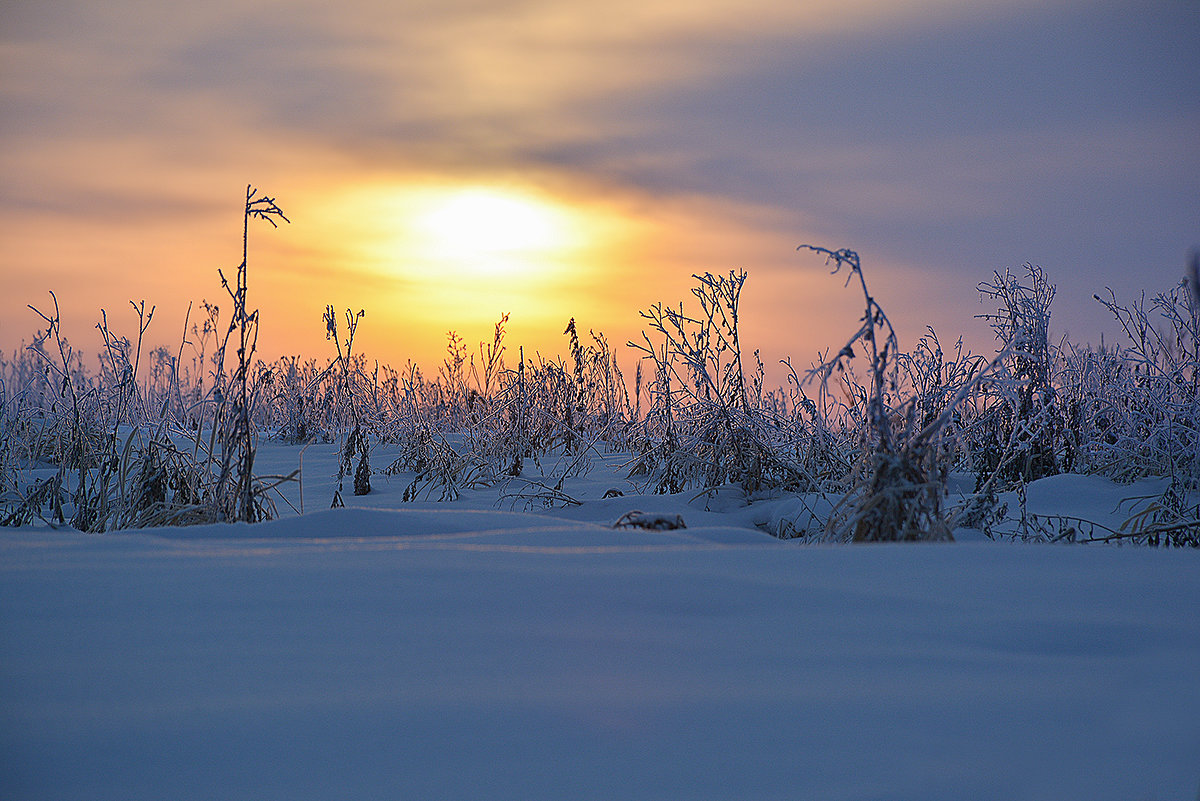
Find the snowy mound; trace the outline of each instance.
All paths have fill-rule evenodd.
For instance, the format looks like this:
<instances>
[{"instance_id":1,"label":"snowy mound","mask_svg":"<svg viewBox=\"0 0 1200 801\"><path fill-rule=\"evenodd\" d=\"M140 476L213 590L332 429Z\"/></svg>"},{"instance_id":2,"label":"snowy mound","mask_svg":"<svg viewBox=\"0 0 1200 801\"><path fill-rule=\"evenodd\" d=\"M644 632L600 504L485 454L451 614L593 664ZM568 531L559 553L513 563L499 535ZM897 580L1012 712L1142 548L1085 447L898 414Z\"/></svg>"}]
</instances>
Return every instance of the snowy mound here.
<instances>
[{"instance_id":1,"label":"snowy mound","mask_svg":"<svg viewBox=\"0 0 1200 801\"><path fill-rule=\"evenodd\" d=\"M983 544L806 548L737 526L700 525L674 530L611 527L615 509L578 511L609 524L497 511L337 509L271 523L97 536L45 531L0 531L0 795L6 799L309 799L354 798L527 799L1069 799L1192 798L1200 781L1200 702L1193 669L1200 659L1200 554L1191 551Z\"/></svg>"},{"instance_id":2,"label":"snowy mound","mask_svg":"<svg viewBox=\"0 0 1200 801\"><path fill-rule=\"evenodd\" d=\"M623 523L621 515L615 518L612 525L567 520L540 514L448 508L424 509L385 509L341 508L253 524L214 525L146 530L145 534L174 539L199 540L398 540L396 547L450 548L455 547L521 547L530 546L562 549L583 548L613 549L627 547L687 547L702 544L751 544L780 547L780 541L760 531L728 525L707 525L702 527L662 529ZM668 515L645 513L646 518L660 518Z\"/></svg>"}]
</instances>

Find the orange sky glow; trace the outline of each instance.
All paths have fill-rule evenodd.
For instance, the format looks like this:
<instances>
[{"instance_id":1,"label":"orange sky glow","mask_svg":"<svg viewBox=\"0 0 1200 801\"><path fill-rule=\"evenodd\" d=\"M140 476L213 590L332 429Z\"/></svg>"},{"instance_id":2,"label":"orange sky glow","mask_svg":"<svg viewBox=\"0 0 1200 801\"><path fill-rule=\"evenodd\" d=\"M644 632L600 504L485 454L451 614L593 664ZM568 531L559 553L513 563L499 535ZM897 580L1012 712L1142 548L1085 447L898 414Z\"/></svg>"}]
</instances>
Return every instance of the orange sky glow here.
<instances>
[{"instance_id":1,"label":"orange sky glow","mask_svg":"<svg viewBox=\"0 0 1200 801\"><path fill-rule=\"evenodd\" d=\"M369 357L398 367L412 359L432 374L454 329L471 345L489 337L500 314L509 313L508 352L562 354L568 318L620 345L643 330L638 310L688 299L693 273L747 269L742 338L782 381L781 357L806 365L855 329L861 302L801 242L858 249L874 292L909 345L933 324L949 345L962 333L977 351L991 347L974 288L995 270L1033 260L1060 284L1060 324L1087 340L1103 329L1090 295L1108 285L1127 292L1169 288L1200 221L1199 70L1188 45L1200 31L1196 13L1181 3L1046 2L704 0L697 3L500 1L496 2L203 3L182 7L126 0L102 4L49 0L0 8L0 347L7 356L32 336L55 291L71 343L94 355L101 308L118 334L137 334L130 299L157 306L149 344L178 348L189 303L227 304L216 270L232 275L241 257L241 202L247 183L276 199L291 225L250 224L250 306L261 311L259 356L331 357L321 314L327 305L366 311L357 347ZM619 347L624 368L636 354Z\"/></svg>"}]
</instances>

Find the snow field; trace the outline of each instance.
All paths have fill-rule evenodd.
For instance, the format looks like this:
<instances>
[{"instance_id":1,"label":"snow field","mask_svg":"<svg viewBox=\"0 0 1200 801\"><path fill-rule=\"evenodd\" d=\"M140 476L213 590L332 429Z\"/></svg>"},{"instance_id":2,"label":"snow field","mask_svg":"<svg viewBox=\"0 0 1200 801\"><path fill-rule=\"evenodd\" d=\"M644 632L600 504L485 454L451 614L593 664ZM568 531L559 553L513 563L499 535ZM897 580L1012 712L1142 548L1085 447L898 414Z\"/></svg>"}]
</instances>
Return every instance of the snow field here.
<instances>
[{"instance_id":1,"label":"snow field","mask_svg":"<svg viewBox=\"0 0 1200 801\"><path fill-rule=\"evenodd\" d=\"M389 510L339 509L267 523L96 536L31 530L0 531L0 795L9 799L641 798L646 799L1188 799L1200 788L1200 555L1190 551L978 543L918 546L818 547L782 542L738 524L653 533L521 513L444 508Z\"/></svg>"}]
</instances>

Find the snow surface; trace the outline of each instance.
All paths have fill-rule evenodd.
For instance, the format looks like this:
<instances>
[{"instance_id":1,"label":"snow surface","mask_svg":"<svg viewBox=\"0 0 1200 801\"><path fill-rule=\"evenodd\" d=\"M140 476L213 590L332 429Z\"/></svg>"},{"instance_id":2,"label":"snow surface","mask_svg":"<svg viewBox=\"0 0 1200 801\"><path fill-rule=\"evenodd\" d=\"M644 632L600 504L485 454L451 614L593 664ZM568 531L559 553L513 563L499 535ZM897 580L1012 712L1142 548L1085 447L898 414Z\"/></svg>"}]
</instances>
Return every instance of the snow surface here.
<instances>
[{"instance_id":1,"label":"snow surface","mask_svg":"<svg viewBox=\"0 0 1200 801\"><path fill-rule=\"evenodd\" d=\"M976 542L939 545L807 546L777 540L752 526L779 512L769 501L747 505L730 493L712 498L624 496L600 500L614 473L600 470L575 485L583 505L542 513L492 508L476 496L455 504L398 504L406 480L378 478L364 508L311 511L329 503L328 464L307 460L305 515L264 523L93 535L35 529L0 531L0 799L1196 799L1200 785L1200 553L1179 550ZM1029 490L1030 503L1076 502L1085 490L1109 512L1128 490L1070 476ZM684 518L689 528L666 532L610 526L633 509Z\"/></svg>"}]
</instances>

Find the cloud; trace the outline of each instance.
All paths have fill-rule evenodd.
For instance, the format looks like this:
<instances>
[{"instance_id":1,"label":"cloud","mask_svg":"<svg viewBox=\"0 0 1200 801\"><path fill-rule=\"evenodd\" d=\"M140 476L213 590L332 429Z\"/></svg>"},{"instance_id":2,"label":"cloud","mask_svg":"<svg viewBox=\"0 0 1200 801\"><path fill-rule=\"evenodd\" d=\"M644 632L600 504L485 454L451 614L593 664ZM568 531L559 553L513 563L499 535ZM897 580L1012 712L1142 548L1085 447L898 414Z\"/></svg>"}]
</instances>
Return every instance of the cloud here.
<instances>
[{"instance_id":1,"label":"cloud","mask_svg":"<svg viewBox=\"0 0 1200 801\"><path fill-rule=\"evenodd\" d=\"M6 121L21 130L70 135L105 133L138 124L184 137L179 121L200 122L199 135L209 135L209 112L226 119L232 130L253 123L289 137L322 136L347 148L386 144L435 156L478 149L482 157L503 158L506 150L531 142L569 142L643 128L646 121L588 112L623 99L647 98L751 72L797 46L817 50L825 38L861 30L892 30L933 18L978 17L975 5L935 0L903 4L884 2L780 2L776 0L706 0L685 4L624 0L567 4L546 0L500 3L462 2L373 2L257 4L214 2L177 9L126 0L112 3L47 3L40 15L25 7L14 17L5 48L6 97L20 96L33 105Z\"/></svg>"}]
</instances>

